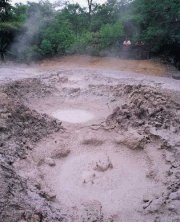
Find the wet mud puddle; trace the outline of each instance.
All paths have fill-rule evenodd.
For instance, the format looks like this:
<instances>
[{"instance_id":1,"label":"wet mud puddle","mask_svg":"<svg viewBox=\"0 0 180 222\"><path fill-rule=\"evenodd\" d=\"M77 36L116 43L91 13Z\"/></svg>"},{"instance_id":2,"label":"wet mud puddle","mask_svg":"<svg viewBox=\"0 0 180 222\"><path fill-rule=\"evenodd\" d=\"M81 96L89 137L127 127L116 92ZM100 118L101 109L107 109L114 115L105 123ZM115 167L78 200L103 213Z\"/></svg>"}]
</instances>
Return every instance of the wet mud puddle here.
<instances>
[{"instance_id":1,"label":"wet mud puddle","mask_svg":"<svg viewBox=\"0 0 180 222\"><path fill-rule=\"evenodd\" d=\"M60 120L61 121L63 121L71 123L84 123L89 121L93 119L94 117L94 115L92 113L85 110L79 109L68 109L64 110L58 110L52 113L52 116Z\"/></svg>"}]
</instances>

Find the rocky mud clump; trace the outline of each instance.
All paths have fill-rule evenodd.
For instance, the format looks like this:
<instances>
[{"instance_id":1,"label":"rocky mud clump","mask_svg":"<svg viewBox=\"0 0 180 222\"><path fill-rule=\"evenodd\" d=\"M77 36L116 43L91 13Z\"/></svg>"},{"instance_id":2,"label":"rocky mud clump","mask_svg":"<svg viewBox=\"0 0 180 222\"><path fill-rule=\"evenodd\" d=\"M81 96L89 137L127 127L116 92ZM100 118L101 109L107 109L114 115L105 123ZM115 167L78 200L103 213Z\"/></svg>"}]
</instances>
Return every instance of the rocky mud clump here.
<instances>
[{"instance_id":1,"label":"rocky mud clump","mask_svg":"<svg viewBox=\"0 0 180 222\"><path fill-rule=\"evenodd\" d=\"M25 221L29 222L52 221L64 221L60 214L59 210L54 209L45 198L40 195L40 188L35 186L30 182L20 177L15 171L13 165L14 162L19 159L25 159L28 151L32 149L36 142L49 134L62 129L61 123L44 115L41 115L36 112L31 110L21 103L16 97L12 98L5 93L10 89L10 85L5 89L0 91L0 167L0 221L7 222L19 222ZM8 94L13 94L10 90Z\"/></svg>"},{"instance_id":2,"label":"rocky mud clump","mask_svg":"<svg viewBox=\"0 0 180 222\"><path fill-rule=\"evenodd\" d=\"M30 79L18 80L13 82L5 85L4 90L7 94L9 96L14 98L21 99L25 98L26 99L35 97L36 98L44 97L50 95L55 89L50 86L43 83L40 79L36 78L28 78Z\"/></svg>"},{"instance_id":3,"label":"rocky mud clump","mask_svg":"<svg viewBox=\"0 0 180 222\"><path fill-rule=\"evenodd\" d=\"M124 87L124 94L127 94L128 96L127 102L122 105L115 108L112 114L108 117L106 121L107 125L111 125L114 124L125 129L130 126L135 127L146 126L150 125L155 127L158 129L171 129L179 131L180 129L180 104L177 103L171 100L170 97L159 92L154 88L140 85L134 86L128 85Z\"/></svg>"}]
</instances>

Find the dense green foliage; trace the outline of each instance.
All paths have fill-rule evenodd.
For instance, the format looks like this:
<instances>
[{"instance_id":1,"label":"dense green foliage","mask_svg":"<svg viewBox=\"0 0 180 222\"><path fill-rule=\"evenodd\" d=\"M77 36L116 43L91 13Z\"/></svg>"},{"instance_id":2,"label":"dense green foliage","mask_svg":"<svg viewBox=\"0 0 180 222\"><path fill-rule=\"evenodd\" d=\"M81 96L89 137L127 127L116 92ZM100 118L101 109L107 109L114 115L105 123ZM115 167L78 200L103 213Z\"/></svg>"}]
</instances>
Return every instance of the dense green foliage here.
<instances>
[{"instance_id":1,"label":"dense green foliage","mask_svg":"<svg viewBox=\"0 0 180 222\"><path fill-rule=\"evenodd\" d=\"M178 55L177 51L180 46L180 0L108 0L103 4L96 4L95 0L87 1L87 8L83 8L78 4L73 4L65 3L59 7L53 5L47 1L42 1L38 3L17 4L12 7L8 0L0 0L0 49L3 53L8 50L17 57L21 59L43 58L43 57L60 55L70 53L84 53L100 55L104 52L112 51L116 54L120 51L123 40L127 37L134 43L138 41L143 41L150 51L154 53L165 53L173 56L177 59Z\"/></svg>"},{"instance_id":2,"label":"dense green foliage","mask_svg":"<svg viewBox=\"0 0 180 222\"><path fill-rule=\"evenodd\" d=\"M13 40L14 33L15 33L18 26L19 25L18 22L14 21L11 5L10 6L9 0L1 0L0 3L0 51L1 59L4 60L4 55L7 50L9 45L10 45Z\"/></svg>"},{"instance_id":3,"label":"dense green foliage","mask_svg":"<svg viewBox=\"0 0 180 222\"><path fill-rule=\"evenodd\" d=\"M160 49L163 45L173 44L176 43L180 43L180 1L176 0L158 0L160 1L153 0L149 1L145 0L136 0L135 4L137 20L138 22L141 26L141 31L142 29L141 35L145 41L146 41L153 44L154 40L156 43L153 48L156 50Z\"/></svg>"}]
</instances>

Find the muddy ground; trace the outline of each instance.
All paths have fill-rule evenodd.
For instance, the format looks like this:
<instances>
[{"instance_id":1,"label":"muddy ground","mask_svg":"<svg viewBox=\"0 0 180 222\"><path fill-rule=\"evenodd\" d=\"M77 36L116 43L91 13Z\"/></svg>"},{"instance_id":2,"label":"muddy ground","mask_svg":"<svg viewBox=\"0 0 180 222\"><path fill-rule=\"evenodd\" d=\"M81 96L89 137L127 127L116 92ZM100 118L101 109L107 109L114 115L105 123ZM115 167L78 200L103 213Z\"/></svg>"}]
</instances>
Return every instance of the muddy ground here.
<instances>
[{"instance_id":1,"label":"muddy ground","mask_svg":"<svg viewBox=\"0 0 180 222\"><path fill-rule=\"evenodd\" d=\"M37 65L25 66L17 66L7 65L0 68L1 75L0 98L0 222L54 222L58 221L97 222L178 222L180 215L180 161L180 94L179 81L172 79L167 67L160 64L154 66L152 61L115 61L98 61L95 57L96 65L89 64L80 57L70 59L47 61Z\"/></svg>"}]
</instances>

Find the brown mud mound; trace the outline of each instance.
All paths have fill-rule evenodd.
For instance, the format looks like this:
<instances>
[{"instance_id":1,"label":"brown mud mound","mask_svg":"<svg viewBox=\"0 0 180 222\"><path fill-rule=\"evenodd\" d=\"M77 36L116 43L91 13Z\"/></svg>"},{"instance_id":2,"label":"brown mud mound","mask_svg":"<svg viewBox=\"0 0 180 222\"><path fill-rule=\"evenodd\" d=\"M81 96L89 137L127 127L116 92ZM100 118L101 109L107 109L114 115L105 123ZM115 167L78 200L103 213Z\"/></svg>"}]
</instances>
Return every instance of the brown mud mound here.
<instances>
[{"instance_id":1,"label":"brown mud mound","mask_svg":"<svg viewBox=\"0 0 180 222\"><path fill-rule=\"evenodd\" d=\"M135 127L151 125L157 128L166 129L174 128L174 130L180 130L180 104L177 103L171 100L171 98L159 92L154 88L140 85L134 86L128 86L128 85L124 87L124 94L128 94L128 101L115 109L112 114L108 117L106 121L107 125L116 124L121 127L126 128L130 126Z\"/></svg>"},{"instance_id":2,"label":"brown mud mound","mask_svg":"<svg viewBox=\"0 0 180 222\"><path fill-rule=\"evenodd\" d=\"M139 133L135 130L129 129L128 132L123 132L122 134L118 135L118 136L115 141L116 144L118 145L122 144L133 150L139 150L143 149L147 142L149 142L149 140L148 136L145 136L140 133Z\"/></svg>"},{"instance_id":3,"label":"brown mud mound","mask_svg":"<svg viewBox=\"0 0 180 222\"><path fill-rule=\"evenodd\" d=\"M52 119L45 115L41 115L36 112L31 110L25 106L18 100L10 97L4 92L8 89L0 92L0 166L0 221L4 222L31 221L35 222L44 221L63 221L59 211L52 207L40 194L40 190L30 181L25 180L18 175L14 170L13 163L17 160L26 158L28 152L32 149L36 142L50 134L61 129L62 129L61 123L59 123L54 119ZM8 91L10 95L12 92Z\"/></svg>"},{"instance_id":4,"label":"brown mud mound","mask_svg":"<svg viewBox=\"0 0 180 222\"><path fill-rule=\"evenodd\" d=\"M29 78L31 79L19 80L15 81L11 83L6 84L4 88L4 90L8 96L19 99L27 98L25 99L36 97L34 98L39 98L47 96L52 94L53 91L56 90L49 86L44 84L40 79L34 78Z\"/></svg>"}]
</instances>

